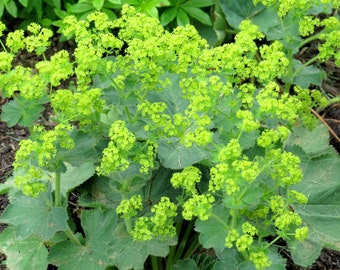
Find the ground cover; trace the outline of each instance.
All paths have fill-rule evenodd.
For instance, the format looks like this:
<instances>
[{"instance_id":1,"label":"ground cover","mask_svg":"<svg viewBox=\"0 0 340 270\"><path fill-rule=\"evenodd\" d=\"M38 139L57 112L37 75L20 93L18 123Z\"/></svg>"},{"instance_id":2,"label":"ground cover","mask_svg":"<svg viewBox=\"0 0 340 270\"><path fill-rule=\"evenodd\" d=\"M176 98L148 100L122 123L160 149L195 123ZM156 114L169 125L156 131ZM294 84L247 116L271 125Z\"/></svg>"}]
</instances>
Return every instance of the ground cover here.
<instances>
[{"instance_id":1,"label":"ground cover","mask_svg":"<svg viewBox=\"0 0 340 270\"><path fill-rule=\"evenodd\" d=\"M13 155L18 148L18 141L28 137L29 133L28 130L19 126L15 126L10 128L4 123L2 123L3 133L1 140L3 159L4 162L1 165L2 180L6 180L11 173L13 159ZM338 142L335 134L338 134L338 126L339 116L337 103L333 103L323 111L316 113L320 121L327 125L331 134L331 142L336 148ZM332 96L337 96L339 91L338 86L338 68L334 65L334 61L330 60L321 66L326 72L327 76L320 88L320 90L324 90ZM329 249L324 249L321 255L317 261L310 269L322 269L322 267L329 269L338 267L338 253ZM313 58L313 46L316 45L312 43L302 48L297 54L297 58L301 60L301 63L307 62ZM70 195L69 199L72 204L78 204L77 199L81 192L79 194L77 189L73 191ZM171 167L182 169L181 162L174 164L173 161L165 159L164 163ZM45 106L45 120L51 118L51 109L47 103ZM290 261L288 261L287 269L301 269ZM306 147L307 151L314 151L304 142L299 142L302 146ZM291 256L283 248L280 252L288 258ZM3 99L1 102L5 105L11 99ZM3 205L5 206L7 202L6 197L3 195ZM198 227L204 228L203 223L197 222ZM34 63L35 59L29 56L28 59ZM101 167L103 173L108 167ZM47 126L46 127L47 131L54 126ZM77 223L77 215L74 215L75 223ZM19 61L26 61L25 54L24 57ZM77 209L70 207L76 213ZM41 123L42 125L46 125L46 121ZM78 127L78 122L74 124ZM156 96L152 97L157 100ZM206 241L204 245L208 245ZM310 86L315 89L315 86ZM54 260L58 263L57 259Z\"/></svg>"}]
</instances>

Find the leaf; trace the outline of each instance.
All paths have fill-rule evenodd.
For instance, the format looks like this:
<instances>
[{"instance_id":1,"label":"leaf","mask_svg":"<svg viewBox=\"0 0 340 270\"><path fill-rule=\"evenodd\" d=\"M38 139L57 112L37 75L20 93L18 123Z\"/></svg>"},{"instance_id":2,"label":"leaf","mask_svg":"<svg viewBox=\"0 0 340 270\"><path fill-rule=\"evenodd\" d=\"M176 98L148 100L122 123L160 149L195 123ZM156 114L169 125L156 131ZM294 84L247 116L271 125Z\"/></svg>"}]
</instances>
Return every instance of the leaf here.
<instances>
[{"instance_id":1,"label":"leaf","mask_svg":"<svg viewBox=\"0 0 340 270\"><path fill-rule=\"evenodd\" d=\"M111 243L110 249L110 258L114 261L117 268L121 270L138 269L144 269L144 263L149 255L160 257L165 257L169 252L169 245L175 245L177 241L174 239L162 240L154 239L147 241L134 241L132 237L126 232L124 225L120 223L114 233L113 238L116 240Z\"/></svg>"},{"instance_id":2,"label":"leaf","mask_svg":"<svg viewBox=\"0 0 340 270\"><path fill-rule=\"evenodd\" d=\"M20 192L17 192L11 199L11 203L5 210L0 219L2 223L10 224L15 226L16 236L19 238L26 238L34 234L39 236L46 241L50 239L56 232L65 230L67 227L67 222L68 216L65 208L47 205L43 197L45 193L35 199L24 195Z\"/></svg>"},{"instance_id":3,"label":"leaf","mask_svg":"<svg viewBox=\"0 0 340 270\"><path fill-rule=\"evenodd\" d=\"M225 208L221 205L214 205L212 211L212 215L209 220L203 221L198 219L195 223L195 231L200 232L199 240L203 247L208 249L211 248L218 252L222 252L225 247L225 239L228 233L228 226L227 224L229 216L229 210Z\"/></svg>"},{"instance_id":4,"label":"leaf","mask_svg":"<svg viewBox=\"0 0 340 270\"><path fill-rule=\"evenodd\" d=\"M103 0L92 0L92 5L96 8L94 9L98 10L102 9L103 6L105 1Z\"/></svg>"},{"instance_id":5,"label":"leaf","mask_svg":"<svg viewBox=\"0 0 340 270\"><path fill-rule=\"evenodd\" d=\"M160 21L163 27L164 26L168 24L176 18L177 14L177 8L175 7L170 7L163 12L160 17Z\"/></svg>"},{"instance_id":6,"label":"leaf","mask_svg":"<svg viewBox=\"0 0 340 270\"><path fill-rule=\"evenodd\" d=\"M294 128L295 137L293 136L286 142L290 144L296 143L295 145L287 147L288 150L300 157L301 162L300 166L303 172L303 180L292 188L304 194L308 197L308 203L305 205L294 206L294 210L300 215L303 221L309 228L309 237L305 242L297 243L293 240L287 242L294 249L290 250L300 265L309 265L318 255L317 253L325 246L340 250L340 236L338 233L340 221L340 184L339 180L340 170L340 158L337 152L328 143L325 137L327 132L322 125L310 131L299 128ZM312 251L308 254L307 252L299 253L302 247ZM315 145L311 145L311 139Z\"/></svg>"},{"instance_id":7,"label":"leaf","mask_svg":"<svg viewBox=\"0 0 340 270\"><path fill-rule=\"evenodd\" d=\"M29 270L33 269L38 270L46 270L48 265L47 261L48 251L45 245L45 243L38 238L33 236L23 239L17 239L15 235L15 231L14 226L10 226L0 233L0 246L1 250L5 253L7 258L6 263L7 267L12 270Z\"/></svg>"},{"instance_id":8,"label":"leaf","mask_svg":"<svg viewBox=\"0 0 340 270\"><path fill-rule=\"evenodd\" d=\"M123 190L126 195L130 194L134 194L139 191L145 186L148 179L150 178L151 174L141 174L139 170L140 170L140 168L139 164L133 162L127 170L121 171L117 171L111 174L110 175L110 185L111 189L118 190Z\"/></svg>"},{"instance_id":9,"label":"leaf","mask_svg":"<svg viewBox=\"0 0 340 270\"><path fill-rule=\"evenodd\" d=\"M208 157L208 152L202 149L195 145L189 148L186 147L179 142L177 138L171 138L167 139L161 139L158 144L158 153L161 164L165 167L172 169L181 169L199 162L203 160Z\"/></svg>"},{"instance_id":10,"label":"leaf","mask_svg":"<svg viewBox=\"0 0 340 270\"><path fill-rule=\"evenodd\" d=\"M66 165L67 169L65 173L61 174L61 194L66 198L67 198L67 194L76 187L88 180L90 177L94 175L95 171L95 165L91 162L87 162L78 167L72 167L71 165L67 164Z\"/></svg>"},{"instance_id":11,"label":"leaf","mask_svg":"<svg viewBox=\"0 0 340 270\"><path fill-rule=\"evenodd\" d=\"M202 23L208 25L212 25L211 19L209 15L200 9L195 7L182 7L183 10L192 17L196 19Z\"/></svg>"},{"instance_id":12,"label":"leaf","mask_svg":"<svg viewBox=\"0 0 340 270\"><path fill-rule=\"evenodd\" d=\"M234 29L238 29L241 22L246 19L250 19L256 15L263 10L264 10L265 6L259 5L254 6L253 1L245 0L220 0L221 9L222 9L225 15L225 17L227 21Z\"/></svg>"},{"instance_id":13,"label":"leaf","mask_svg":"<svg viewBox=\"0 0 340 270\"><path fill-rule=\"evenodd\" d=\"M97 159L98 154L95 149L96 141L92 136L84 132L74 129L70 132L69 136L73 139L74 143L74 149L66 149L62 148L58 149L59 156L62 161L70 164L75 167L81 166L85 163L94 163Z\"/></svg>"},{"instance_id":14,"label":"leaf","mask_svg":"<svg viewBox=\"0 0 340 270\"><path fill-rule=\"evenodd\" d=\"M180 77L178 74L166 73L159 79L170 79L172 83L166 87L161 90L163 91L152 91L147 94L147 99L151 102L162 102L166 103L167 107L165 112L171 115L178 113L184 113L187 108L189 104L189 100L182 98L182 89L180 86Z\"/></svg>"},{"instance_id":15,"label":"leaf","mask_svg":"<svg viewBox=\"0 0 340 270\"><path fill-rule=\"evenodd\" d=\"M29 0L19 0L20 4L21 4L25 7L29 6L28 5Z\"/></svg>"},{"instance_id":16,"label":"leaf","mask_svg":"<svg viewBox=\"0 0 340 270\"><path fill-rule=\"evenodd\" d=\"M305 127L301 126L293 127L292 132L288 139L286 140L285 145L299 145L304 151L307 155L312 157L319 156L329 153L331 148L329 144L329 133L327 129L324 125L320 123L320 124L316 126L312 131Z\"/></svg>"},{"instance_id":17,"label":"leaf","mask_svg":"<svg viewBox=\"0 0 340 270\"><path fill-rule=\"evenodd\" d=\"M67 11L69 13L83 13L88 12L92 10L94 10L94 6L90 4L86 3L76 3L76 4L68 6Z\"/></svg>"},{"instance_id":18,"label":"leaf","mask_svg":"<svg viewBox=\"0 0 340 270\"><path fill-rule=\"evenodd\" d=\"M286 259L282 257L277 248L273 246L272 246L268 248L269 254L268 253L269 260L273 263L271 263L270 267L266 268L269 270L286 270Z\"/></svg>"},{"instance_id":19,"label":"leaf","mask_svg":"<svg viewBox=\"0 0 340 270\"><path fill-rule=\"evenodd\" d=\"M323 71L322 71L318 68L314 66L303 66L303 64L298 60L294 60L293 64L295 72L294 74L293 83L298 85L303 88L307 88L311 85L309 84L314 84L318 86L321 86L322 82L325 77L325 75Z\"/></svg>"},{"instance_id":20,"label":"leaf","mask_svg":"<svg viewBox=\"0 0 340 270\"><path fill-rule=\"evenodd\" d=\"M185 2L180 6L184 7L185 6L196 7L200 8L198 7L205 7L209 6L214 5L214 0L189 0Z\"/></svg>"},{"instance_id":21,"label":"leaf","mask_svg":"<svg viewBox=\"0 0 340 270\"><path fill-rule=\"evenodd\" d=\"M165 196L170 198L173 201L175 201L175 198L181 195L181 190L179 189L174 189L170 182L170 180L174 172L173 170L167 169L169 168L160 167L157 171L156 170L151 178L151 179L147 184L144 189L144 194L145 200L152 204L156 203L160 201L161 197Z\"/></svg>"},{"instance_id":22,"label":"leaf","mask_svg":"<svg viewBox=\"0 0 340 270\"><path fill-rule=\"evenodd\" d=\"M225 248L224 250L216 253L217 256L219 260L214 266L214 270L228 270L232 269L241 270L241 269L254 270L256 269L254 265L250 262L244 262L244 259L238 251L234 248L228 249L230 248ZM241 264L243 264L243 268L242 266ZM247 267L249 268L244 268Z\"/></svg>"},{"instance_id":23,"label":"leaf","mask_svg":"<svg viewBox=\"0 0 340 270\"><path fill-rule=\"evenodd\" d=\"M5 2L5 7L8 12L12 17L17 18L18 12L18 10L15 2L13 1L15 0L12 0L10 1L6 3Z\"/></svg>"},{"instance_id":24,"label":"leaf","mask_svg":"<svg viewBox=\"0 0 340 270\"><path fill-rule=\"evenodd\" d=\"M294 239L287 240L288 247L294 263L303 267L307 267L313 264L315 261L319 256L324 245L319 241L316 239L312 239L311 235L310 234L307 240L301 241Z\"/></svg>"},{"instance_id":25,"label":"leaf","mask_svg":"<svg viewBox=\"0 0 340 270\"><path fill-rule=\"evenodd\" d=\"M20 126L28 127L32 126L35 121L41 116L41 113L45 108L38 102L27 100L21 97L16 98L18 99L7 102L2 108L2 112L1 116L2 120L7 122L7 124L11 127L17 124L22 125Z\"/></svg>"},{"instance_id":26,"label":"leaf","mask_svg":"<svg viewBox=\"0 0 340 270\"><path fill-rule=\"evenodd\" d=\"M3 2L0 2L0 18L4 17L3 16L4 11L4 7L5 7Z\"/></svg>"},{"instance_id":27,"label":"leaf","mask_svg":"<svg viewBox=\"0 0 340 270\"><path fill-rule=\"evenodd\" d=\"M177 20L177 25L180 26L184 26L188 24L190 24L190 19L186 12L182 9L180 7L177 11L176 22Z\"/></svg>"},{"instance_id":28,"label":"leaf","mask_svg":"<svg viewBox=\"0 0 340 270\"><path fill-rule=\"evenodd\" d=\"M331 246L333 249L340 250L340 234L338 233L340 228L340 204L333 205L329 204L327 205L313 205L297 206L294 208L296 212L298 212L302 219L306 224L309 228L310 239L320 242L324 244L324 246ZM339 200L339 195L337 199Z\"/></svg>"},{"instance_id":29,"label":"leaf","mask_svg":"<svg viewBox=\"0 0 340 270\"><path fill-rule=\"evenodd\" d=\"M180 260L175 264L170 267L171 270L184 270L182 269L189 270L200 270L197 265L195 261L192 259L187 259L183 260Z\"/></svg>"},{"instance_id":30,"label":"leaf","mask_svg":"<svg viewBox=\"0 0 340 270\"><path fill-rule=\"evenodd\" d=\"M113 210L102 210L99 208L91 210L86 210L82 211L81 222L82 227L85 233L85 245L74 245L68 240L59 243L51 247L49 258L49 263L58 266L58 270L71 270L78 269L95 270L104 269L112 263L109 257L108 250L108 245L112 240L112 233L117 223L117 216Z\"/></svg>"},{"instance_id":31,"label":"leaf","mask_svg":"<svg viewBox=\"0 0 340 270\"><path fill-rule=\"evenodd\" d=\"M294 13L289 13L277 22L276 15L272 15L276 18L273 21L274 24L269 27L265 33L268 40L279 40L284 44L285 49L290 49L293 54L297 53L301 44L302 40L299 34L299 23L301 19L300 17L294 15ZM271 11L267 14L270 15Z\"/></svg>"},{"instance_id":32,"label":"leaf","mask_svg":"<svg viewBox=\"0 0 340 270\"><path fill-rule=\"evenodd\" d=\"M264 192L263 191L261 187L253 187L255 188L250 188L244 193L242 197L242 201L248 205L255 205L259 203L260 203L260 201Z\"/></svg>"},{"instance_id":33,"label":"leaf","mask_svg":"<svg viewBox=\"0 0 340 270\"><path fill-rule=\"evenodd\" d=\"M269 31L269 28L280 27L281 23L281 20L277 13L277 9L274 7L266 7L263 9L253 17L251 19L252 22L259 26L260 31L264 33L265 35L270 37L271 33L271 31ZM281 40L282 36L280 36Z\"/></svg>"}]
</instances>

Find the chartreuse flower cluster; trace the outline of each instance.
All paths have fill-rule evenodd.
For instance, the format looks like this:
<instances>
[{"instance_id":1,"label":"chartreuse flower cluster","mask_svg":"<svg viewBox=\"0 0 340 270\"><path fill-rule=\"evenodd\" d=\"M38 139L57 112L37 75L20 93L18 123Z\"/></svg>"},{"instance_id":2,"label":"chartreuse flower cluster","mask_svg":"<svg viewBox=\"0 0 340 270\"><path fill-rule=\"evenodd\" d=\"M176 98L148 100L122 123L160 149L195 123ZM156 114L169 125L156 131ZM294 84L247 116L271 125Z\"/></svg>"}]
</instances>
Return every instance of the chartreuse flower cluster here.
<instances>
[{"instance_id":1,"label":"chartreuse flower cluster","mask_svg":"<svg viewBox=\"0 0 340 270\"><path fill-rule=\"evenodd\" d=\"M130 232L134 240L139 241L145 241L150 240L154 238L171 238L176 236L176 230L174 226L174 217L177 216L177 206L173 203L172 203L168 197L162 197L159 202L152 207L151 210L152 215L150 217L144 216L138 217L135 219L135 223L134 227ZM128 199L122 200L120 204L116 207L116 212L121 215L122 218L127 219L137 216L138 212L143 209L142 198L140 195L135 195Z\"/></svg>"},{"instance_id":2,"label":"chartreuse flower cluster","mask_svg":"<svg viewBox=\"0 0 340 270\"><path fill-rule=\"evenodd\" d=\"M108 145L103 151L103 155L100 166L98 166L97 170L99 174L107 175L118 170L124 171L128 168L130 164L130 160L128 158L129 152L134 145L136 140L135 135L128 130L124 121L118 120L112 124L110 129L109 136L111 140Z\"/></svg>"},{"instance_id":3,"label":"chartreuse flower cluster","mask_svg":"<svg viewBox=\"0 0 340 270\"><path fill-rule=\"evenodd\" d=\"M291 13L292 13L299 18L299 34L303 37L308 37L314 34L314 39L318 39L322 41L318 46L319 54L316 58L322 61L329 59L330 57L334 57L336 65L340 64L339 42L340 30L340 25L339 18L335 16L326 17L325 19L321 19L314 15L309 15L310 10L323 3L325 11L330 8L337 10L340 6L340 1L336 0L305 0L301 1L297 0L282 0L278 1L268 0L253 0L254 4L262 3L266 6L271 6L276 8L280 17L284 17ZM317 27L324 29L315 35L316 26Z\"/></svg>"},{"instance_id":4,"label":"chartreuse flower cluster","mask_svg":"<svg viewBox=\"0 0 340 270\"><path fill-rule=\"evenodd\" d=\"M72 129L72 126L63 124L59 124L52 130L47 130L41 126L36 126L32 129L34 134L33 139L28 139L21 141L19 145L20 147L16 154L15 160L13 164L15 170L20 173L16 176L14 180L16 186L23 191L24 194L35 197L41 192L46 190L48 185L46 175L44 177L44 170L57 171L61 169L60 160L58 154L58 149L71 149L75 146L73 140L69 137L69 133Z\"/></svg>"}]
</instances>

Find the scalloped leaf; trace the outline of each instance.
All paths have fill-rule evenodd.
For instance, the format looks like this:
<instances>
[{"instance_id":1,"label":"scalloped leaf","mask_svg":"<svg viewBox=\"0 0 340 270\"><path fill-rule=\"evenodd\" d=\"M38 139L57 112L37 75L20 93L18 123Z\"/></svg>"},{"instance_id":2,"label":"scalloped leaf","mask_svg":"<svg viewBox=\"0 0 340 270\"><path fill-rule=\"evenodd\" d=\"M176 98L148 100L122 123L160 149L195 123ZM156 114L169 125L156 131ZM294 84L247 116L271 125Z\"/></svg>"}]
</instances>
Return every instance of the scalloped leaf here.
<instances>
[{"instance_id":1,"label":"scalloped leaf","mask_svg":"<svg viewBox=\"0 0 340 270\"><path fill-rule=\"evenodd\" d=\"M25 238L31 235L37 235L46 241L53 237L56 232L65 230L67 227L67 222L68 216L65 208L48 205L43 196L48 196L48 194L43 194L35 198L24 196L21 192L17 192L10 199L11 202L2 215L0 221L4 223L10 224L15 226L16 236L20 238Z\"/></svg>"}]
</instances>

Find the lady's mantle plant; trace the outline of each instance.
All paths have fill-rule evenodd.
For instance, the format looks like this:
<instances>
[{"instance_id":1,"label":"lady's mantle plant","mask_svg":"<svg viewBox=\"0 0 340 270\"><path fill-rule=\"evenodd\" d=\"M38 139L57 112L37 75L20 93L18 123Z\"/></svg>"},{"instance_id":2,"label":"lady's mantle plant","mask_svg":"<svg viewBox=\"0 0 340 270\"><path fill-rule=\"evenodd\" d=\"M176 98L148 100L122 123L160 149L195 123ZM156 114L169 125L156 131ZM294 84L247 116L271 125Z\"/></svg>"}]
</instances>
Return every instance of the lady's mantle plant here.
<instances>
[{"instance_id":1,"label":"lady's mantle plant","mask_svg":"<svg viewBox=\"0 0 340 270\"><path fill-rule=\"evenodd\" d=\"M308 196L314 199L313 194L300 192L311 185L303 174L304 169L331 156L338 162L335 152L327 145L327 131L319 126L312 132L303 127L315 127L316 121L309 112L309 108L323 102L321 94L295 86L290 96L277 81L285 75L290 62L286 57L283 44L279 41L259 46L257 42L264 38L258 27L248 20L243 21L233 43L211 49L192 26L178 27L171 33L164 30L157 20L138 14L132 7L124 6L122 17L110 22L104 13L92 13L82 22L71 16L64 20L64 35L75 39L77 46L72 55L63 50L46 59L44 53L49 45L50 32L31 23L28 36L21 29L8 34L0 56L0 83L3 96L13 99L3 107L2 118L12 125L18 124L30 127L31 137L21 142L14 164L14 175L6 184L2 184L2 192L9 192L10 204L0 219L9 225L0 235L1 248L7 256L7 264L10 269L45 269L49 263L64 269L126 269L161 268L159 257L166 257L165 268L190 266L198 268L194 260L177 261L181 258L190 258L198 247L213 248L216 254L211 265L214 269L284 269L284 260L278 253L277 243L283 239L295 248L310 242L321 247L325 244L319 241L318 228L306 213L308 206ZM12 66L12 62L19 50L33 51L44 58L33 67ZM73 222L69 199L75 189L81 193L78 201L80 226ZM307 144L304 139L317 134L319 138L317 150ZM43 118L40 114L48 102L53 110L48 120ZM323 235L325 242L336 247L328 231ZM193 226L199 237L189 238ZM77 81L66 86L65 81L75 77ZM6 29L1 25L1 34Z\"/></svg>"}]
</instances>

